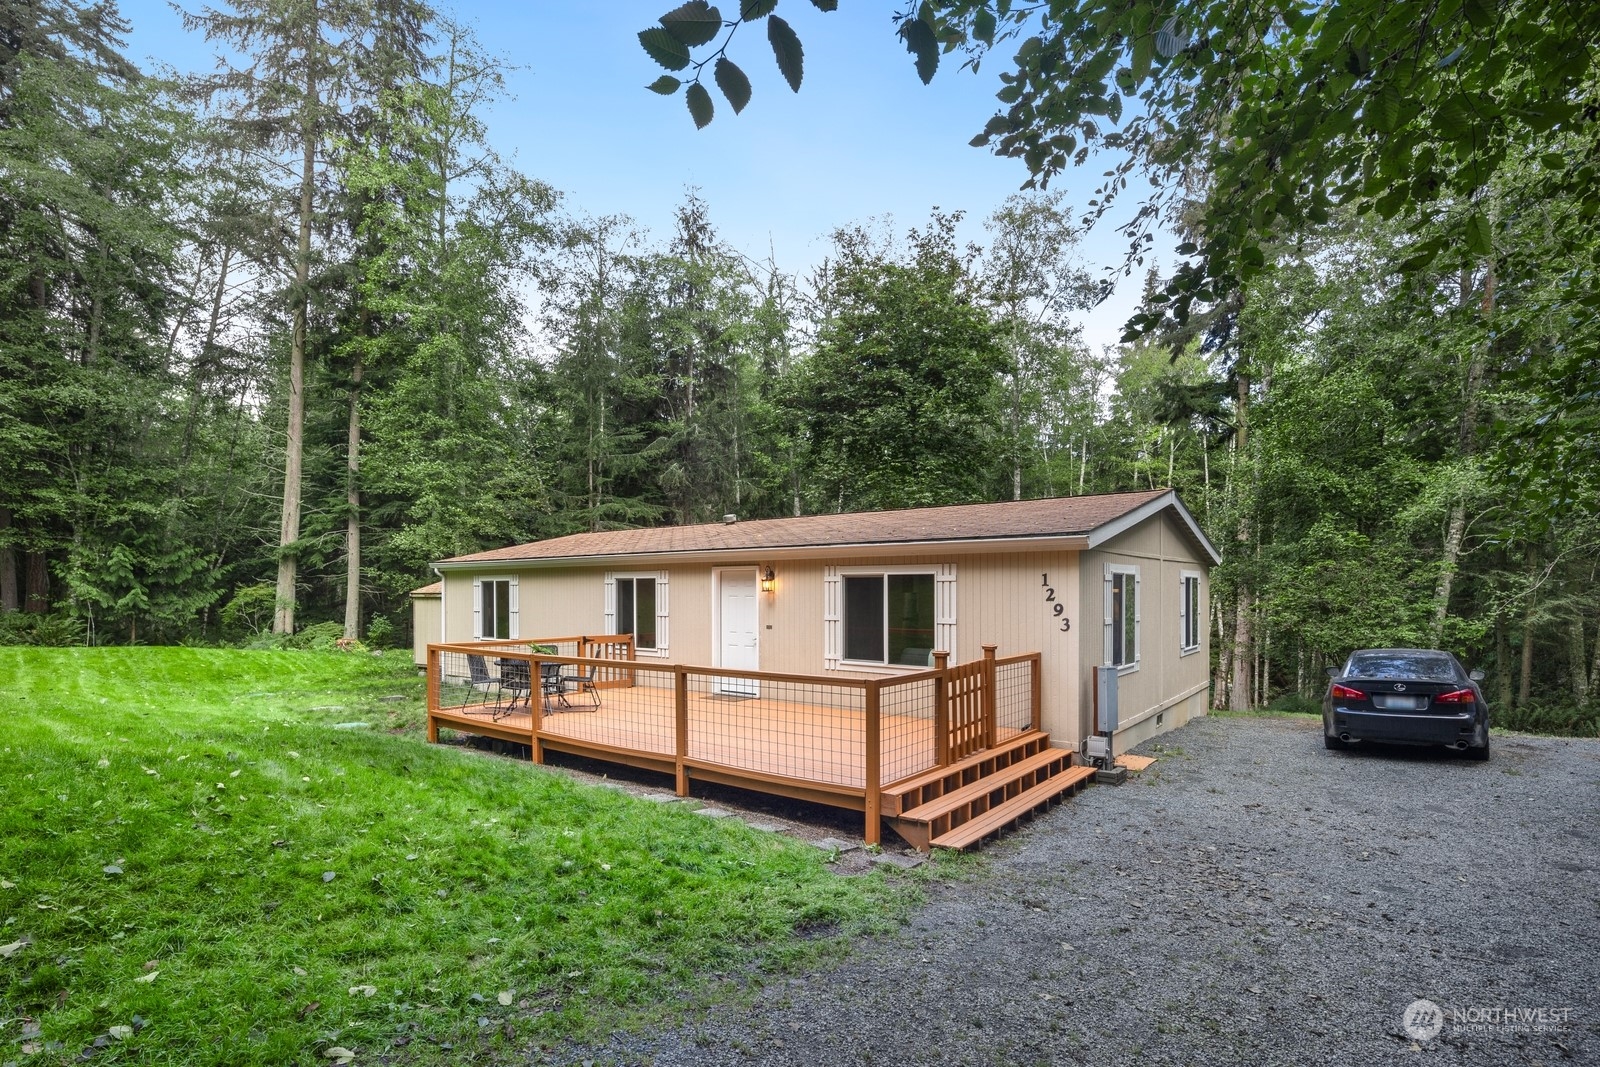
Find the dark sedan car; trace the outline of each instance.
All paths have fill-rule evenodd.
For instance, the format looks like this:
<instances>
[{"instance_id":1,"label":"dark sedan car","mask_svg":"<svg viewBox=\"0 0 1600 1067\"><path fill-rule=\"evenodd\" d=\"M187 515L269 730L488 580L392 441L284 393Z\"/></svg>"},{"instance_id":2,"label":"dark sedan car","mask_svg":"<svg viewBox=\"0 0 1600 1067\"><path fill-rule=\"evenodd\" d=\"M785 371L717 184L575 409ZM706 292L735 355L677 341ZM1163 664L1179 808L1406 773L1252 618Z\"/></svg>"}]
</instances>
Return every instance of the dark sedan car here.
<instances>
[{"instance_id":1,"label":"dark sedan car","mask_svg":"<svg viewBox=\"0 0 1600 1067\"><path fill-rule=\"evenodd\" d=\"M1323 706L1325 744L1328 749L1345 748L1357 740L1416 745L1441 745L1464 753L1470 758L1482 760L1489 758L1489 708L1478 683L1484 677L1481 671L1466 671L1452 653L1433 650L1399 649L1373 649L1353 651L1342 668L1328 668L1331 681Z\"/></svg>"}]
</instances>

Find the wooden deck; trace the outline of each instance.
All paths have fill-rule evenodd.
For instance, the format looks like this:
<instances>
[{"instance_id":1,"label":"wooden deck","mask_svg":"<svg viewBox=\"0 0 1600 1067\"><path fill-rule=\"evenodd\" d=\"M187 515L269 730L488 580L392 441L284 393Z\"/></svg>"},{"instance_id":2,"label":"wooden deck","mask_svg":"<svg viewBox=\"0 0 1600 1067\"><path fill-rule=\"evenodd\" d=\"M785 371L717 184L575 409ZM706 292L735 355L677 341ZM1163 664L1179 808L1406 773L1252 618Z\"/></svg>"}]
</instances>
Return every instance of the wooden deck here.
<instances>
[{"instance_id":1,"label":"wooden deck","mask_svg":"<svg viewBox=\"0 0 1600 1067\"><path fill-rule=\"evenodd\" d=\"M624 641L583 637L428 646L428 739L436 742L442 728L529 745L535 763L553 750L673 774L677 793L687 796L695 779L862 811L868 843L879 841L886 797L896 803L895 785L969 763L978 754L1027 736L1030 745L1049 744L1040 730L1040 654L1030 652L1002 659L987 645L984 659L954 666L939 652L935 668L882 679L796 675L679 665L639 660ZM594 686L570 685L566 698L529 693L529 679L546 679L558 691L557 678L588 675ZM1009 677L1002 699L997 670ZM930 797L944 786L923 788Z\"/></svg>"},{"instance_id":2,"label":"wooden deck","mask_svg":"<svg viewBox=\"0 0 1600 1067\"><path fill-rule=\"evenodd\" d=\"M862 711L774 700L693 693L688 694L688 761L695 772L725 770L800 781L829 792L861 793L865 788L865 723ZM669 689L640 686L603 691L601 708L593 710L553 710L542 714L539 742L546 748L613 760L621 751L633 756L629 763L671 773L676 769L676 695ZM886 786L935 768L936 741L933 718L885 714L881 719L881 775ZM533 745L533 715L522 708L494 719L494 706L484 704L440 709L434 716L442 726ZM1001 727L996 732L1002 742L1019 732Z\"/></svg>"}]
</instances>

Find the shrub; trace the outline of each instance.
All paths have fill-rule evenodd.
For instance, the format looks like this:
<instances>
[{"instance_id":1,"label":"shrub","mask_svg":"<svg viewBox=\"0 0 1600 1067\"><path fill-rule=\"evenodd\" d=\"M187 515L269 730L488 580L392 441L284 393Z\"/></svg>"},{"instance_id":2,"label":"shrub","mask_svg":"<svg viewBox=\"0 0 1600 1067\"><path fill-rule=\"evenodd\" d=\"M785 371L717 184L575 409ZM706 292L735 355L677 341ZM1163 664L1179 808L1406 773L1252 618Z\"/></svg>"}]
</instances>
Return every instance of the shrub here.
<instances>
[{"instance_id":1,"label":"shrub","mask_svg":"<svg viewBox=\"0 0 1600 1067\"><path fill-rule=\"evenodd\" d=\"M1268 710L1293 714L1321 714L1320 700L1316 700L1292 691L1281 694L1269 702Z\"/></svg>"},{"instance_id":2,"label":"shrub","mask_svg":"<svg viewBox=\"0 0 1600 1067\"><path fill-rule=\"evenodd\" d=\"M378 614L371 617L368 623L367 632L367 641L373 648L393 648L396 635L396 628L384 615Z\"/></svg>"},{"instance_id":3,"label":"shrub","mask_svg":"<svg viewBox=\"0 0 1600 1067\"><path fill-rule=\"evenodd\" d=\"M11 612L0 616L0 645L23 645L53 647L64 647L84 644L86 631L82 620L64 613L42 614L27 612Z\"/></svg>"},{"instance_id":4,"label":"shrub","mask_svg":"<svg viewBox=\"0 0 1600 1067\"><path fill-rule=\"evenodd\" d=\"M330 621L310 625L294 634L288 643L289 647L306 650L330 651L335 649L337 642L344 639L344 628L341 623Z\"/></svg>"},{"instance_id":5,"label":"shrub","mask_svg":"<svg viewBox=\"0 0 1600 1067\"><path fill-rule=\"evenodd\" d=\"M270 629L276 602L276 590L272 584L259 583L252 585L240 587L220 612L220 620L226 634L234 638L258 638Z\"/></svg>"},{"instance_id":6,"label":"shrub","mask_svg":"<svg viewBox=\"0 0 1600 1067\"><path fill-rule=\"evenodd\" d=\"M1508 730L1564 736L1576 736L1591 737L1600 736L1600 706L1592 702L1582 706L1556 701L1547 701L1535 699L1518 708L1491 707L1491 725Z\"/></svg>"}]
</instances>

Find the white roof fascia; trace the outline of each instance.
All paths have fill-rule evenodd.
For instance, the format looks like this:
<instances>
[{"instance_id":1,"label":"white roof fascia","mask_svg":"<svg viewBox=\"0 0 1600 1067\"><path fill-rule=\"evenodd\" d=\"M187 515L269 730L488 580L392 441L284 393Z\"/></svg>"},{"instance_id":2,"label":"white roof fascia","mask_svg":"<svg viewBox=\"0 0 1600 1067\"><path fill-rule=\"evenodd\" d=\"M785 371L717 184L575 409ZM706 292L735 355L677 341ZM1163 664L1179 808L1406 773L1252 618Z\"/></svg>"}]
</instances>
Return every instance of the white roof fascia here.
<instances>
[{"instance_id":1,"label":"white roof fascia","mask_svg":"<svg viewBox=\"0 0 1600 1067\"><path fill-rule=\"evenodd\" d=\"M475 570L512 565L520 567L558 567L607 566L636 562L712 563L729 560L747 560L860 558L888 554L911 554L936 555L950 553L969 555L990 551L1005 551L1010 546L1025 546L1029 550L1054 550L1080 551L1092 546L1087 535L1002 536L993 538L852 543L848 544L722 549L703 549L576 556L515 558L434 563L435 570Z\"/></svg>"}]
</instances>

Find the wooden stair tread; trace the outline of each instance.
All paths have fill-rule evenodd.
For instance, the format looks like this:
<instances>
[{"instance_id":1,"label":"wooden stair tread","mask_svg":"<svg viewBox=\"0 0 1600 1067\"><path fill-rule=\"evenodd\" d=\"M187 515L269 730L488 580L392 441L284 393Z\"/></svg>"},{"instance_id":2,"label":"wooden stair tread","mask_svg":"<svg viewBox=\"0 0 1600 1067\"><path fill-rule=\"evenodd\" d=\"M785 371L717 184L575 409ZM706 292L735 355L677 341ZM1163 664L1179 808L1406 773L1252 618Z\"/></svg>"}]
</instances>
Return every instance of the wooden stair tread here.
<instances>
[{"instance_id":1,"label":"wooden stair tread","mask_svg":"<svg viewBox=\"0 0 1600 1067\"><path fill-rule=\"evenodd\" d=\"M891 783L883 788L884 795L904 795L964 772L1009 751L1042 741L1048 745L1048 735L1041 731L1026 731L994 746L980 751L951 764Z\"/></svg>"},{"instance_id":2,"label":"wooden stair tread","mask_svg":"<svg viewBox=\"0 0 1600 1067\"><path fill-rule=\"evenodd\" d=\"M988 794L1005 787L1018 779L1058 761L1069 761L1073 758L1070 750L1049 748L978 779L957 789L900 813L899 818L910 820L931 821Z\"/></svg>"},{"instance_id":3,"label":"wooden stair tread","mask_svg":"<svg viewBox=\"0 0 1600 1067\"><path fill-rule=\"evenodd\" d=\"M1071 768L1028 789L1002 804L932 839L932 846L961 849L1000 829L1093 775L1096 769L1088 765Z\"/></svg>"}]
</instances>

